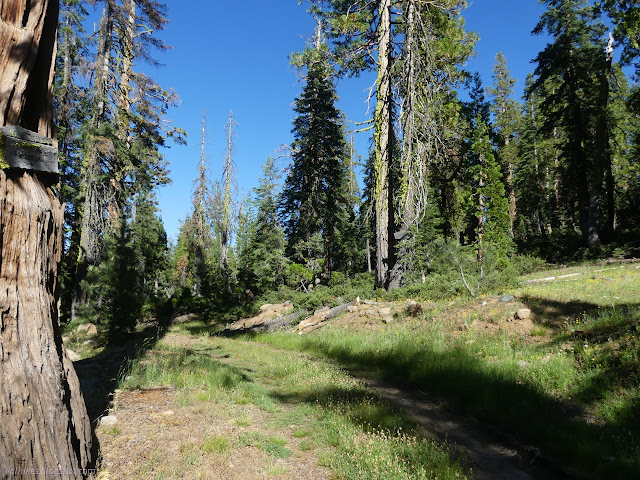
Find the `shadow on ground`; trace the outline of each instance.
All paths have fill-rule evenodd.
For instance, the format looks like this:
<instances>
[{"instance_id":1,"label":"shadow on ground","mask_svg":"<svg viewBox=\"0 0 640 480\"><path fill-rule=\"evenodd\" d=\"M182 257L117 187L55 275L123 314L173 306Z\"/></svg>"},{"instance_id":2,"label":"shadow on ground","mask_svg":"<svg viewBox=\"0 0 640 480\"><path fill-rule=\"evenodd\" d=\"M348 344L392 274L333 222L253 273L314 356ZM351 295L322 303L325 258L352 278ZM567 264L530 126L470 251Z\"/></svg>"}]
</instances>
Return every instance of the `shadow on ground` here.
<instances>
[{"instance_id":1,"label":"shadow on ground","mask_svg":"<svg viewBox=\"0 0 640 480\"><path fill-rule=\"evenodd\" d=\"M159 318L158 322L151 324L140 331L132 333L121 339L110 343L104 351L92 357L83 359L74 363L74 366L80 381L80 385L93 429L97 427L97 421L109 408L113 393L119 383L127 374L134 359L153 347L166 333L171 323L171 316L167 314Z\"/></svg>"},{"instance_id":2,"label":"shadow on ground","mask_svg":"<svg viewBox=\"0 0 640 480\"><path fill-rule=\"evenodd\" d=\"M351 370L374 368L382 374L385 383L399 386L414 396L423 395L422 391L430 391L439 402L444 403L455 413L454 417L459 419L470 413L483 421L496 426L503 432L513 432L505 435L511 436L519 443L540 447L541 457L536 460L562 465L565 473L556 478L615 478L640 478L640 460L619 459L620 447L624 448L624 442L618 437L622 424L598 425L586 423L575 406L550 397L530 387L503 377L496 372L484 372L473 365L478 361L461 350L442 354L424 351L398 358L382 355L358 355L345 349L326 348L323 353L321 347L316 350ZM342 401L340 392L319 392L305 397L288 401L325 402L327 398ZM437 367L416 371L415 366L426 361ZM360 402L360 398L354 398L349 401Z\"/></svg>"},{"instance_id":3,"label":"shadow on ground","mask_svg":"<svg viewBox=\"0 0 640 480\"><path fill-rule=\"evenodd\" d=\"M525 304L530 308L536 319L541 323L557 332L577 318L585 314L592 313L602 308L600 305L587 302L572 301L566 302L557 301L539 297L522 296L517 299Z\"/></svg>"},{"instance_id":4,"label":"shadow on ground","mask_svg":"<svg viewBox=\"0 0 640 480\"><path fill-rule=\"evenodd\" d=\"M540 447L542 456L563 467L573 478L640 478L639 437L640 395L632 395L606 423L598 423L585 414L586 408L598 399L615 393L622 385L633 386L638 384L636 367L634 378L629 368L622 369L619 362L601 366L598 374L591 375L583 384L573 386L574 393L566 400L552 396L531 385L523 383L513 374L497 365L485 365L471 352L462 347L453 347L445 351L421 347L406 350L370 347L361 348L327 341L309 336L305 341L305 350L312 351L349 369L373 371L390 384L419 395L423 392L429 392L458 412L458 417L469 414L516 436L518 440ZM556 344L567 342L581 346L585 341L592 344L617 338L625 331L640 329L637 313L639 304L615 306L622 319L618 326L607 325L597 326L566 337L557 336L549 343ZM522 299L536 315L551 318L612 309L584 302L558 302L534 298ZM320 401L327 396L327 392L319 392L309 398L300 398L299 401ZM556 320L556 331L567 330L562 321ZM339 398L339 392L331 392L331 398ZM638 366L638 359L626 364Z\"/></svg>"}]
</instances>

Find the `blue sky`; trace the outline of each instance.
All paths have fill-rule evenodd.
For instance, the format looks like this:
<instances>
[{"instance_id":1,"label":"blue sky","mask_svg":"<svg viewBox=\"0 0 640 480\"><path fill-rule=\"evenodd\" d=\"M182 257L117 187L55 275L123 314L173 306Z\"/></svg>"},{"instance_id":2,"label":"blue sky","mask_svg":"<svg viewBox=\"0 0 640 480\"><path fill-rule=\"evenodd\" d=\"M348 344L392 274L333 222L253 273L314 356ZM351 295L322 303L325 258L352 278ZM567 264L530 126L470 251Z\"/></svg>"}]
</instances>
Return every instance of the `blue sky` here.
<instances>
[{"instance_id":1,"label":"blue sky","mask_svg":"<svg viewBox=\"0 0 640 480\"><path fill-rule=\"evenodd\" d=\"M181 1L167 0L171 22L161 37L174 48L157 59L165 65L148 72L165 88L172 88L179 94L182 104L168 113L168 117L188 132L188 146L172 146L164 152L171 171L172 184L161 188L158 194L159 205L168 236L176 238L180 221L190 212L192 187L200 157L201 122L203 111L207 113L207 156L212 178L220 178L226 143L224 127L231 109L238 125L235 138L239 191L249 194L261 174L261 163L281 145L291 142L292 104L302 87L295 69L289 65L288 54L303 48L307 37L311 36L315 23L307 13L308 3L298 4L298 0L246 0L234 3L205 0ZM468 30L476 31L481 38L476 47L477 55L469 62L468 70L480 72L485 86L491 84L491 68L498 50L505 53L514 77L518 79L518 96L522 93L524 78L534 67L529 63L546 44L545 39L529 35L544 8L534 0L474 0L464 14ZM338 85L339 105L350 121L359 122L367 119L367 91L375 79L373 75L364 75L360 78L342 80ZM369 133L355 135L358 154L367 155Z\"/></svg>"}]
</instances>

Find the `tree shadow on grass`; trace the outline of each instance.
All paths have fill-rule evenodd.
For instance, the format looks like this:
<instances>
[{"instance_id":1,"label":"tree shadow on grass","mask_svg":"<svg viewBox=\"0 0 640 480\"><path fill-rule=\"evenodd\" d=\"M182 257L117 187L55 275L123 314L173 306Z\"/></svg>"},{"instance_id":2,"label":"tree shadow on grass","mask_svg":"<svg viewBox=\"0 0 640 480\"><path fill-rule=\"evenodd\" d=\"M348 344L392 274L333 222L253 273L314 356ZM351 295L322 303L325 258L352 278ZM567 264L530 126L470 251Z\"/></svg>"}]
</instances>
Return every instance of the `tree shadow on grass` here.
<instances>
[{"instance_id":1,"label":"tree shadow on grass","mask_svg":"<svg viewBox=\"0 0 640 480\"><path fill-rule=\"evenodd\" d=\"M539 297L522 296L517 299L527 305L531 310L538 322L552 329L557 332L586 313L591 313L603 307L599 305L588 302L572 301L567 302L557 301Z\"/></svg>"},{"instance_id":2,"label":"tree shadow on grass","mask_svg":"<svg viewBox=\"0 0 640 480\"><path fill-rule=\"evenodd\" d=\"M588 303L576 302L561 302L538 298L524 297L523 302L527 303L535 314L539 322L554 329L557 333L551 341L540 344L540 350L544 352L551 346L569 345L580 363L588 363L582 367L591 369L589 382L576 386L574 390L572 403L577 404L583 410L615 391L622 389L637 389L640 384L640 317L640 304L624 304L606 307ZM636 438L640 439L640 411L635 407L637 414L634 421L626 422L626 428L635 431ZM548 321L549 314L559 316L556 320ZM623 406L620 411L627 410ZM589 318L584 317L585 312Z\"/></svg>"},{"instance_id":3,"label":"tree shadow on grass","mask_svg":"<svg viewBox=\"0 0 640 480\"><path fill-rule=\"evenodd\" d=\"M190 335L196 336L209 335L216 335L221 333L224 327L218 324L189 324L183 328L188 331Z\"/></svg>"},{"instance_id":4,"label":"tree shadow on grass","mask_svg":"<svg viewBox=\"0 0 640 480\"><path fill-rule=\"evenodd\" d=\"M504 370L481 365L475 356L457 347L445 352L438 352L426 349L409 353L401 352L383 352L372 350L356 353L345 347L338 347L320 343L312 346L317 352L350 368L375 368L391 383L410 389L427 391L446 401L447 405L461 412L470 413L541 448L544 456L559 465L565 465L580 473L575 476L589 478L640 478L640 458L620 455L629 446L628 439L620 438L620 425L597 425L587 423L575 406L544 394L532 387L519 382L517 378L511 378Z\"/></svg>"},{"instance_id":5,"label":"tree shadow on grass","mask_svg":"<svg viewBox=\"0 0 640 480\"><path fill-rule=\"evenodd\" d=\"M131 333L118 339L111 339L104 351L92 357L83 359L73 363L80 381L80 385L92 426L94 430L97 425L97 421L109 408L113 393L121 381L127 374L134 360L148 350L154 347L157 343L166 333L171 323L171 312L166 312L158 318L157 323L148 325L142 330Z\"/></svg>"},{"instance_id":6,"label":"tree shadow on grass","mask_svg":"<svg viewBox=\"0 0 640 480\"><path fill-rule=\"evenodd\" d=\"M272 397L280 402L295 405L302 402L321 406L335 411L339 410L343 416L353 424L366 431L385 431L396 432L400 430L407 432L413 431L414 426L407 416L398 412L372 394L371 390L363 387L352 387L346 388L334 387L309 390L299 394L290 394L272 393Z\"/></svg>"}]
</instances>

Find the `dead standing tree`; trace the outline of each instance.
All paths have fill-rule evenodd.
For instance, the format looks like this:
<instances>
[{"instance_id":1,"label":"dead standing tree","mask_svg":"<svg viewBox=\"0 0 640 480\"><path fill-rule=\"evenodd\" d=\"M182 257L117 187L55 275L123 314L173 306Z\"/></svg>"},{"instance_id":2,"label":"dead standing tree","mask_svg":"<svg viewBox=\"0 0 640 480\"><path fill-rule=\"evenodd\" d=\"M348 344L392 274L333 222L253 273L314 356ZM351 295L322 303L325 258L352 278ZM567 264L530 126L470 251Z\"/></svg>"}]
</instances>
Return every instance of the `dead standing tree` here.
<instances>
[{"instance_id":1,"label":"dead standing tree","mask_svg":"<svg viewBox=\"0 0 640 480\"><path fill-rule=\"evenodd\" d=\"M91 428L75 371L63 344L59 326L56 289L57 269L62 249L63 209L52 188L57 182L57 149L53 143L52 108L53 65L56 48L56 31L59 5L57 0L3 0L0 6L0 124L3 128L0 134L0 446L0 476L14 475L18 478L36 478L39 474L56 471L66 478L84 478L83 470L93 465Z\"/></svg>"}]
</instances>

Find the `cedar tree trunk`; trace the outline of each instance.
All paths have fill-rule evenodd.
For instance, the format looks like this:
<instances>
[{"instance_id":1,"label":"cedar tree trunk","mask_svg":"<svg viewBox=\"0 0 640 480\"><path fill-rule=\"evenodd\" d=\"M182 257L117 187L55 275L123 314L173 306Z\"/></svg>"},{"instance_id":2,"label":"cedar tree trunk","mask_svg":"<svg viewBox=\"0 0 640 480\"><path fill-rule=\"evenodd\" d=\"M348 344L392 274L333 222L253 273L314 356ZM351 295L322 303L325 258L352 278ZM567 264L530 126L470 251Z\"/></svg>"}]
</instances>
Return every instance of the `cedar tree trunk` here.
<instances>
[{"instance_id":1,"label":"cedar tree trunk","mask_svg":"<svg viewBox=\"0 0 640 480\"><path fill-rule=\"evenodd\" d=\"M36 172L27 168L13 168L5 155L5 143L0 141L0 307L0 477L41 478L43 473L59 472L63 478L84 478L82 470L93 464L91 427L75 371L63 344L58 321L57 271L62 249L63 208L51 188L57 181L56 174ZM0 126L20 126L52 139L52 85L58 11L58 0L3 0L0 4Z\"/></svg>"}]
</instances>

